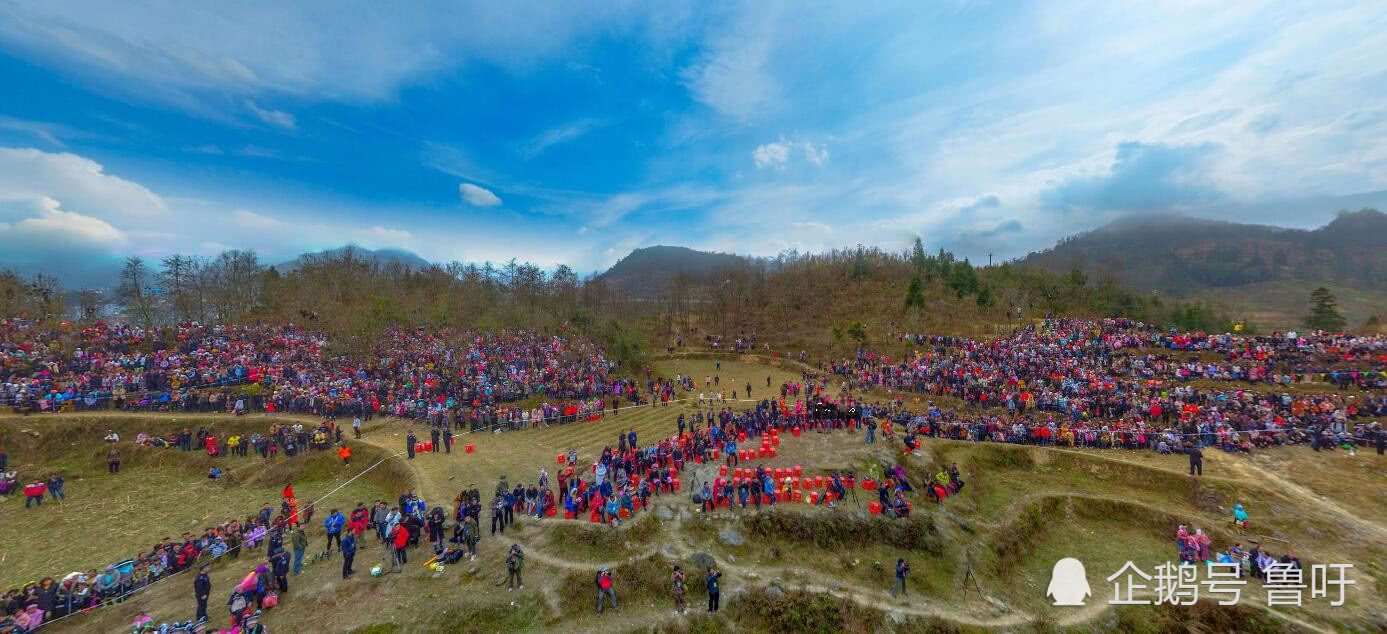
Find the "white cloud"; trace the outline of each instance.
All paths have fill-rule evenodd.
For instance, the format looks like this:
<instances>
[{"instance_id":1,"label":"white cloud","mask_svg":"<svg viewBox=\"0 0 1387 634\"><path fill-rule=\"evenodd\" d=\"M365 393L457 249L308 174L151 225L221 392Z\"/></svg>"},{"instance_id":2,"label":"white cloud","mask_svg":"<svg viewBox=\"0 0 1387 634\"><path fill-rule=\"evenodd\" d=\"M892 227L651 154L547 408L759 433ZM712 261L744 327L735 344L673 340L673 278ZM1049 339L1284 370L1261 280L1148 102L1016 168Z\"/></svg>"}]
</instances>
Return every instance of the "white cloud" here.
<instances>
[{"instance_id":1,"label":"white cloud","mask_svg":"<svg viewBox=\"0 0 1387 634\"><path fill-rule=\"evenodd\" d=\"M532 139L519 149L519 154L524 158L532 158L542 153L552 146L578 139L593 130L607 124L603 121L589 118L580 120L548 130Z\"/></svg>"},{"instance_id":2,"label":"white cloud","mask_svg":"<svg viewBox=\"0 0 1387 634\"><path fill-rule=\"evenodd\" d=\"M479 186L468 183L463 183L459 185L460 195L465 202L471 205L481 207L488 207L500 205L502 203L501 199L492 192Z\"/></svg>"},{"instance_id":3,"label":"white cloud","mask_svg":"<svg viewBox=\"0 0 1387 634\"><path fill-rule=\"evenodd\" d=\"M702 55L682 72L683 83L694 99L735 120L744 121L762 116L774 108L781 95L779 83L770 67L777 39L775 30L780 17L780 8L768 3L751 3L749 9L733 19L729 25L707 41Z\"/></svg>"},{"instance_id":4,"label":"white cloud","mask_svg":"<svg viewBox=\"0 0 1387 634\"><path fill-rule=\"evenodd\" d=\"M49 3L0 3L0 41L9 52L48 67L81 76L109 92L201 111L220 109L226 96L246 97L280 93L311 100L379 101L392 98L400 88L434 73L476 62L522 71L592 35L649 34L659 49L677 46L688 36L681 27L692 12L622 2L579 5L468 3L428 3L403 7L379 3L356 3L348 8L327 0L308 0L288 4L259 1L200 7L174 3L142 3L137 11L107 3L81 0L59 6Z\"/></svg>"},{"instance_id":5,"label":"white cloud","mask_svg":"<svg viewBox=\"0 0 1387 634\"><path fill-rule=\"evenodd\" d=\"M271 229L281 226L283 223L277 219L243 209L238 209L231 214L231 218L235 223L244 227L256 229Z\"/></svg>"},{"instance_id":6,"label":"white cloud","mask_svg":"<svg viewBox=\"0 0 1387 634\"><path fill-rule=\"evenodd\" d=\"M829 151L827 145L821 144L817 146L809 142L803 142L800 146L807 160L817 166L821 166L827 162L829 158Z\"/></svg>"},{"instance_id":7,"label":"white cloud","mask_svg":"<svg viewBox=\"0 0 1387 634\"><path fill-rule=\"evenodd\" d=\"M377 226L373 226L363 232L363 235L386 246L394 246L412 239L412 234L407 230Z\"/></svg>"},{"instance_id":8,"label":"white cloud","mask_svg":"<svg viewBox=\"0 0 1387 634\"><path fill-rule=\"evenodd\" d=\"M265 123L285 130L292 131L297 130L297 124L296 119L292 114L282 111L260 107L253 100L246 100L245 105L255 116Z\"/></svg>"},{"instance_id":9,"label":"white cloud","mask_svg":"<svg viewBox=\"0 0 1387 634\"><path fill-rule=\"evenodd\" d=\"M753 160L757 168L772 167L781 167L787 164L791 157L793 152L799 152L805 160L816 166L822 166L828 161L830 154L826 144L817 144L807 141L790 142L783 137L776 142L768 143L757 146L752 153Z\"/></svg>"},{"instance_id":10,"label":"white cloud","mask_svg":"<svg viewBox=\"0 0 1387 634\"><path fill-rule=\"evenodd\" d=\"M788 161L790 153L790 146L782 140L781 142L777 142L764 144L758 146L753 150L752 155L755 165L759 168L771 166L782 166Z\"/></svg>"},{"instance_id":11,"label":"white cloud","mask_svg":"<svg viewBox=\"0 0 1387 634\"><path fill-rule=\"evenodd\" d=\"M52 153L30 148L0 148L0 201L32 201L47 197L62 200L66 207L94 217L116 220L162 216L169 210L163 199L142 185L105 173L101 164L87 158L69 153Z\"/></svg>"},{"instance_id":12,"label":"white cloud","mask_svg":"<svg viewBox=\"0 0 1387 634\"><path fill-rule=\"evenodd\" d=\"M215 155L221 155L225 153L220 146L212 144L204 144L202 145L184 147L185 152L200 154Z\"/></svg>"},{"instance_id":13,"label":"white cloud","mask_svg":"<svg viewBox=\"0 0 1387 634\"><path fill-rule=\"evenodd\" d=\"M91 246L116 247L125 244L127 239L121 231L105 221L80 214L61 210L59 201L45 196L34 203L36 216L23 219L13 224L4 224L5 240L18 240L26 242L74 242Z\"/></svg>"}]
</instances>

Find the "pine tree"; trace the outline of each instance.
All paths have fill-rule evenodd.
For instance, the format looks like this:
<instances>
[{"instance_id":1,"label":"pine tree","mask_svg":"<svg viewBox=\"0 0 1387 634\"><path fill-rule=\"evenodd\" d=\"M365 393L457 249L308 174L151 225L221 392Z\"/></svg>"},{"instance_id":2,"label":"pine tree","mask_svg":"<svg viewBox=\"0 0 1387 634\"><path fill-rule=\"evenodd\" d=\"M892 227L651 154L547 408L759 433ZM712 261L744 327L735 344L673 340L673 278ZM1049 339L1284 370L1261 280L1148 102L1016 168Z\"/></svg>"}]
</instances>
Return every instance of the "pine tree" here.
<instances>
[{"instance_id":1,"label":"pine tree","mask_svg":"<svg viewBox=\"0 0 1387 634\"><path fill-rule=\"evenodd\" d=\"M1334 332L1341 331L1346 324L1346 320L1338 308L1336 300L1331 291L1325 287L1318 287L1311 293L1311 305L1310 312L1305 319L1304 323L1307 328Z\"/></svg>"},{"instance_id":2,"label":"pine tree","mask_svg":"<svg viewBox=\"0 0 1387 634\"><path fill-rule=\"evenodd\" d=\"M924 308L925 300L922 293L922 281L918 273L911 278L904 302L906 308Z\"/></svg>"},{"instance_id":3,"label":"pine tree","mask_svg":"<svg viewBox=\"0 0 1387 634\"><path fill-rule=\"evenodd\" d=\"M929 260L924 251L922 240L917 236L914 241L911 256L911 261L917 272L921 272L925 271L929 264Z\"/></svg>"}]
</instances>

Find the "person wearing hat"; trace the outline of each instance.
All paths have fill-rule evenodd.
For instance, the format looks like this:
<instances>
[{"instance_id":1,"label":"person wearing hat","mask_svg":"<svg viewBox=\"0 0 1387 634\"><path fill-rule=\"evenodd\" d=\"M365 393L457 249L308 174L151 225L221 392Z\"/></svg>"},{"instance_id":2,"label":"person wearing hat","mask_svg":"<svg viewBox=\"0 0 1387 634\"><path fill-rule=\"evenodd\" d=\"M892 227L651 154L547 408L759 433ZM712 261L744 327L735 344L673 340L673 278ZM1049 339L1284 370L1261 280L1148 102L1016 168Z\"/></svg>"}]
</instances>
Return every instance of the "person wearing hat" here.
<instances>
[{"instance_id":1,"label":"person wearing hat","mask_svg":"<svg viewBox=\"0 0 1387 634\"><path fill-rule=\"evenodd\" d=\"M199 573L194 582L194 592L197 605L196 618L204 620L207 618L207 603L212 587L208 574L209 564L204 564L200 566Z\"/></svg>"},{"instance_id":2,"label":"person wearing hat","mask_svg":"<svg viewBox=\"0 0 1387 634\"><path fill-rule=\"evenodd\" d=\"M259 619L262 615L262 611L258 609L246 616L243 624L240 630L241 634L263 634L267 631L263 625L259 623Z\"/></svg>"}]
</instances>

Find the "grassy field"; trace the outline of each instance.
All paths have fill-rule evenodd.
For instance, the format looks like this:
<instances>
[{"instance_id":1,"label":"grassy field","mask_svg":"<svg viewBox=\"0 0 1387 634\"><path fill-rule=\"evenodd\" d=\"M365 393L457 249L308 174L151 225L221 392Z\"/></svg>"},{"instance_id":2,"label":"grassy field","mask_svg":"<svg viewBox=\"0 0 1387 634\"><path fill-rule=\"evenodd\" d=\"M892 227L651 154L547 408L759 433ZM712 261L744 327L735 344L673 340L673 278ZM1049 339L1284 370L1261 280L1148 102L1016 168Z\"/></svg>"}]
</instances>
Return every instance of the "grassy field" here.
<instances>
[{"instance_id":1,"label":"grassy field","mask_svg":"<svg viewBox=\"0 0 1387 634\"><path fill-rule=\"evenodd\" d=\"M1143 452L1066 450L929 440L918 456L905 456L898 441L864 445L860 433L782 435L779 458L762 461L771 467L800 465L808 474L904 460L913 478L955 461L969 486L938 507L918 497L912 533L902 522L876 527L864 509L872 497L860 492L836 509L783 504L774 517L725 510L698 514L684 492L654 500L670 510L668 522L646 515L615 530L569 520L525 521L504 535L483 538L477 562L463 562L437 575L422 568L419 550L405 574L341 581L337 561L310 566L267 620L275 631L409 632L578 631L863 631L1165 631L1177 624L1200 623L1208 631L1305 631L1350 625L1369 631L1383 622L1370 607L1387 599L1381 566L1385 541L1380 476L1387 464L1376 455L1315 454L1304 448L1269 450L1248 457L1208 451L1202 480L1187 477L1182 459ZM298 474L251 466L229 485L205 483L205 456L138 455L115 483L103 475L99 437L108 423L131 435L143 426L176 424L165 416L132 420L36 418L0 421L0 439L25 469L70 468L69 503L77 514L39 529L63 545L82 534L90 543L67 564L60 546L35 555L13 531L0 532L5 577L19 582L47 570L85 569L127 554L131 546L183 532L240 505L257 507L291 475L304 498L355 471L309 460ZM1252 606L1239 611L1187 612L1102 607L1112 587L1101 580L1129 559L1146 569L1175 556L1172 537L1177 523L1205 527L1221 548L1233 539L1263 538L1277 554L1290 547L1307 562L1353 562L1358 582L1349 605L1335 610L1315 605L1277 617ZM453 453L394 459L389 472L331 497L344 506L411 487L434 504L473 484L488 493L503 474L511 484L533 482L542 467L555 474L558 454L576 447L585 466L622 431L635 429L643 444L675 433L674 418L693 408L683 401L667 407L626 408L601 420L515 432L462 434ZM118 606L60 624L54 631L122 631L135 610L145 607L161 618L187 618L192 606L186 581L174 579ZM760 399L769 374L774 388L800 376L796 366L689 358L655 362L659 374L712 375ZM691 574L690 607L704 599L694 553L711 554L725 572L722 616L675 617L666 591L670 566L678 562ZM1069 612L1051 608L1043 596L1052 563L1065 555L1085 561L1094 595L1089 607ZM170 487L196 492L179 500L186 508L121 524L129 539L81 528L122 514L123 506ZM414 423L386 419L369 425L359 453L396 454ZM616 569L622 614L594 615L593 573L603 563ZM505 591L504 551L517 542L528 550L524 592ZM911 599L890 599L891 571L897 556L913 562ZM214 572L214 607L253 560ZM1234 501L1247 505L1257 529L1244 535L1226 523ZM77 499L89 495L88 483L121 489L77 511ZM382 551L375 545L357 558L359 572L380 560ZM25 511L7 500L5 514L38 522L38 510ZM741 546L728 546L721 533L731 530L746 539ZM688 483L715 472L711 466L685 473ZM963 586L970 567L981 594ZM767 594L769 585L786 594L783 600ZM224 625L225 615L214 609L213 624ZM309 532L314 545L321 543L321 528ZM254 419L216 424L267 424Z\"/></svg>"},{"instance_id":2,"label":"grassy field","mask_svg":"<svg viewBox=\"0 0 1387 634\"><path fill-rule=\"evenodd\" d=\"M11 467L25 477L61 473L65 478L65 500L25 510L23 496L12 496L0 504L6 517L20 519L23 530L0 530L0 582L8 587L73 571L86 571L143 552L164 536L177 540L185 533L201 534L203 529L232 518L242 519L269 502L277 510L283 485L294 483L297 495L306 502L333 489L358 471L342 467L336 456L328 452L311 452L292 458L281 456L268 461L255 457L208 457L205 452L139 447L123 441L121 472L108 475L105 461L106 445L100 440L107 428L117 428L125 440L133 439L137 430L162 433L186 424L194 428L209 424L221 434L267 430L265 419L234 420L202 419L132 421L103 418L64 419L31 417L0 419L1 441L11 454ZM396 482L390 482L389 470L382 470L340 489L335 500L393 499ZM204 477L212 465L220 466L227 474L217 482ZM354 459L364 462L381 453L364 445Z\"/></svg>"}]
</instances>

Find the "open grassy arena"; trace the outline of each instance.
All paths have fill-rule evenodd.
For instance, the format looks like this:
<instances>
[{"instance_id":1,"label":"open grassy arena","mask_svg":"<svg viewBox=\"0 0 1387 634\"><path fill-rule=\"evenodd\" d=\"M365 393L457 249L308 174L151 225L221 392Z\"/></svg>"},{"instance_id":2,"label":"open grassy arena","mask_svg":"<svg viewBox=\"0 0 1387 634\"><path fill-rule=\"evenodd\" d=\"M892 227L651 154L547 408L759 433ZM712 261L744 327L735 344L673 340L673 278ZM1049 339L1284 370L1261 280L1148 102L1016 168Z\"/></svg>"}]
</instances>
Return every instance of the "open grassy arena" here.
<instances>
[{"instance_id":1,"label":"open grassy arena","mask_svg":"<svg viewBox=\"0 0 1387 634\"><path fill-rule=\"evenodd\" d=\"M865 512L875 494L858 490L835 508L784 503L775 510L699 512L689 499L690 486L717 473L716 465L688 465L679 494L652 497L652 507L616 529L577 520L523 518L503 535L489 536L484 512L479 557L435 572L423 568L427 546L412 552L405 574L340 579L340 557L308 565L266 620L274 632L746 631L1041 632L1183 631L1186 625L1208 631L1372 631L1386 622L1387 578L1382 567L1387 534L1381 480L1387 461L1371 453L1318 455L1303 447L1276 448L1247 456L1208 451L1202 480L1186 476L1184 457L1122 450L1081 450L926 439L923 448L908 456L898 438L865 445L861 431L783 433L770 467L801 466L807 476L903 461L915 482L957 462L967 487L938 506L917 494L911 520L892 520ZM680 400L668 406L626 407L599 420L508 432L461 433L452 453L427 453L404 459L404 436L413 429L425 440L428 427L392 417L370 421L347 468L329 452L267 461L164 449L127 450L119 476L106 475L102 437L109 427L123 436L207 425L221 433L264 431L273 419L261 416L92 415L0 418L0 441L25 473L59 471L67 475L66 502L25 510L19 496L3 501L4 530L0 530L0 576L10 586L74 570L90 570L227 517L249 515L292 482L303 501L319 497L383 457L387 462L319 504L308 552L323 546L321 519L328 510L415 491L431 504L444 504L473 483L488 496L503 474L511 484L533 483L542 467L556 475L558 455L575 447L585 467L624 430L635 430L643 445L674 434L677 414L692 414L694 401ZM1306 563L1353 563L1356 582L1347 604L1333 609L1322 601L1266 613L1259 585L1248 584L1238 611L1106 606L1114 588L1103 579L1129 560L1146 570L1174 558L1173 534L1178 523L1206 529L1218 544L1259 539L1282 551L1288 543ZM722 388L758 399L801 377L797 364L721 358L671 358L652 363L655 375L718 376ZM192 615L191 577L180 574L114 606L54 623L53 632L123 632L139 609L169 621ZM1054 560L1073 556L1086 563L1093 596L1086 607L1057 611L1044 596ZM263 548L213 567L212 623L225 626L225 593L264 555ZM711 616L701 610L704 582L694 556L711 555L723 571L723 612ZM593 575L600 564L614 569L621 613L594 614ZM512 542L526 547L525 589L507 593L504 556ZM672 613L667 584L674 563L689 573L689 616ZM910 597L889 596L897 557L911 562ZM362 573L383 559L383 548L368 535L354 567ZM1243 532L1227 522L1235 501L1250 509L1255 529ZM214 484L204 474L215 462L230 476Z\"/></svg>"}]
</instances>

